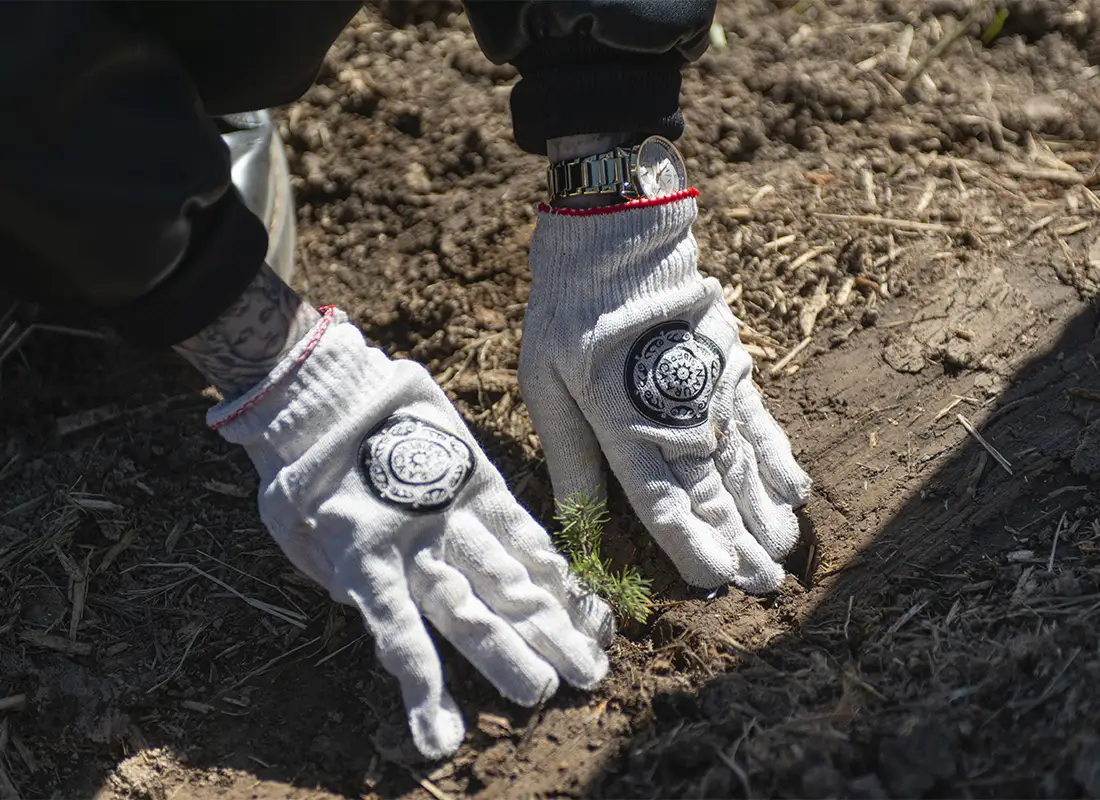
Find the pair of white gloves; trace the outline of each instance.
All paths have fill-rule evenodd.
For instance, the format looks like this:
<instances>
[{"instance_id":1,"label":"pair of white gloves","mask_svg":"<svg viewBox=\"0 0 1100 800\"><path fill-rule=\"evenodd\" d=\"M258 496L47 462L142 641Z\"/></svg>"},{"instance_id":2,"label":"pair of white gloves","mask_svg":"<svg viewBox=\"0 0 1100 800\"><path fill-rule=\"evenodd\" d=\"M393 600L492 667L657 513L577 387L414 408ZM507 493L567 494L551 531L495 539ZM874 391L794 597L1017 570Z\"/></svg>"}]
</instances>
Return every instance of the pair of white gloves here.
<instances>
[{"instance_id":1,"label":"pair of white gloves","mask_svg":"<svg viewBox=\"0 0 1100 800\"><path fill-rule=\"evenodd\" d=\"M244 445L260 475L259 508L265 525L291 560L339 601L357 607L373 636L380 661L400 682L414 740L423 755L435 759L456 751L465 733L460 711L444 687L441 663L423 619L429 620L508 700L533 707L555 693L560 677L576 687L593 688L609 669L605 650L615 627L608 606L578 586L544 529L520 506L444 394L424 368L371 348L342 312L331 309L274 371L247 395L212 408L207 421L229 441ZM751 365L717 281L699 276L691 227L696 215L694 190L668 198L591 211L541 210L531 246L532 284L520 357L519 383L549 465L555 495L563 500L576 491L604 491L604 455L646 527L689 583L705 588L733 584L752 592L772 591L783 578L779 561L799 539L794 508L806 502L810 484L751 380Z\"/></svg>"}]
</instances>

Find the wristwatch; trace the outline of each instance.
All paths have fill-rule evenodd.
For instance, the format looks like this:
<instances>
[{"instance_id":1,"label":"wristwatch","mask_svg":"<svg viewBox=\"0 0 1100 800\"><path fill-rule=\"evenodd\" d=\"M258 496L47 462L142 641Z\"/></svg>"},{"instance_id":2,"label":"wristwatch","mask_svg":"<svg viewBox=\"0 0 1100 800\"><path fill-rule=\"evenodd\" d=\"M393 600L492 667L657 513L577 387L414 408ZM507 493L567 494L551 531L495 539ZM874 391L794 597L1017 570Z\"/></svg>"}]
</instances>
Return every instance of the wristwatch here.
<instances>
[{"instance_id":1,"label":"wristwatch","mask_svg":"<svg viewBox=\"0 0 1100 800\"><path fill-rule=\"evenodd\" d=\"M658 197L687 189L686 170L683 159L671 141L661 136L651 136L630 147L618 147L608 152L550 164L547 169L548 188L552 201L584 195L611 195L627 200Z\"/></svg>"}]
</instances>

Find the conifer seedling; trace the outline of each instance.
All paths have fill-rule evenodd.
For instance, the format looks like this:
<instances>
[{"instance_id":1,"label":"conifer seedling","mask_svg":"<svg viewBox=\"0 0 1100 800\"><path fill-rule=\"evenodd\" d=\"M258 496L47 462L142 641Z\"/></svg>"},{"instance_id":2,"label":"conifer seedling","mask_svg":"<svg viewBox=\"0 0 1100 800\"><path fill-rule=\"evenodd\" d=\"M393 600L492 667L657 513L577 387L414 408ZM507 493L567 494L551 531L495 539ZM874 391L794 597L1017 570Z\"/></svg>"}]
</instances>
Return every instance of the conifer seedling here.
<instances>
[{"instance_id":1,"label":"conifer seedling","mask_svg":"<svg viewBox=\"0 0 1100 800\"><path fill-rule=\"evenodd\" d=\"M555 535L556 544L569 561L570 568L584 586L606 600L621 620L634 620L640 623L645 623L652 608L651 580L641 576L635 567L625 567L617 572L613 570L610 561L601 556L600 548L604 527L610 518L605 501L586 494L575 494L563 502L558 502L555 518L561 527Z\"/></svg>"}]
</instances>

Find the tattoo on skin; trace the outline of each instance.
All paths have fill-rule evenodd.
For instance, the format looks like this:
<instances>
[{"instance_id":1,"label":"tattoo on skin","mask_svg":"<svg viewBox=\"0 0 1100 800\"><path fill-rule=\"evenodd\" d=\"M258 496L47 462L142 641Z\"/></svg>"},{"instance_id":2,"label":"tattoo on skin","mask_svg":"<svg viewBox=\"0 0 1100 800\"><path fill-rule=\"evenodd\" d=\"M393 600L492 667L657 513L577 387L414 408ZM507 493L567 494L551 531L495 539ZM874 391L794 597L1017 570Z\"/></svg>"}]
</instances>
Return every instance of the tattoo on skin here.
<instances>
[{"instance_id":1,"label":"tattoo on skin","mask_svg":"<svg viewBox=\"0 0 1100 800\"><path fill-rule=\"evenodd\" d=\"M265 264L256 277L235 302L213 323L194 336L179 343L173 348L197 369L228 399L241 395L258 383L309 330L319 318L319 313L301 298Z\"/></svg>"},{"instance_id":2,"label":"tattoo on skin","mask_svg":"<svg viewBox=\"0 0 1100 800\"><path fill-rule=\"evenodd\" d=\"M547 141L547 155L549 160L554 162L589 156L608 151L631 138L629 133L600 133L598 134L586 134L554 138Z\"/></svg>"}]
</instances>

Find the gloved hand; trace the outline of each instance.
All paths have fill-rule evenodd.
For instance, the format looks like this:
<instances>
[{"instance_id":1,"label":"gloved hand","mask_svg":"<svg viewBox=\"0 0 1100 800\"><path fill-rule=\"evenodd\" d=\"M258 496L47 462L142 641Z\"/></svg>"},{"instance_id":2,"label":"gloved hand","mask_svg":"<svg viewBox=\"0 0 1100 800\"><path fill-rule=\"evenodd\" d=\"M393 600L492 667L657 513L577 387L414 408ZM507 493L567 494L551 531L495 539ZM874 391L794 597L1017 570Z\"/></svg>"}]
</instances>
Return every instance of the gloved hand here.
<instances>
[{"instance_id":1,"label":"gloved hand","mask_svg":"<svg viewBox=\"0 0 1100 800\"><path fill-rule=\"evenodd\" d=\"M227 441L243 444L260 475L259 505L262 521L292 562L329 591L334 600L357 607L374 638L379 662L400 681L415 745L427 758L443 757L458 748L465 732L460 712L443 685L441 664L421 615L428 619L507 698L524 706L536 705L557 691L559 675L576 687L591 688L603 678L609 665L602 649L614 630L608 606L580 590L545 532L518 504L449 401L422 367L410 361L392 361L370 346L342 312L331 309L260 385L245 396L212 408L207 420Z\"/></svg>"},{"instance_id":2,"label":"gloved hand","mask_svg":"<svg viewBox=\"0 0 1100 800\"><path fill-rule=\"evenodd\" d=\"M694 189L671 197L591 210L540 209L531 245L532 286L524 325L519 374L521 390L543 448L557 498L561 501L578 491L604 491L601 450L644 525L690 584L711 588L731 582L750 592L770 592L783 580L779 561L796 543L800 532L793 508L806 503L811 482L793 458L787 438L765 408L751 378L752 360L739 341L736 321L725 302L717 279L703 279L696 269L697 247L690 228L697 214Z\"/></svg>"}]
</instances>

